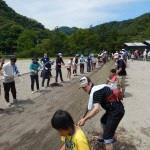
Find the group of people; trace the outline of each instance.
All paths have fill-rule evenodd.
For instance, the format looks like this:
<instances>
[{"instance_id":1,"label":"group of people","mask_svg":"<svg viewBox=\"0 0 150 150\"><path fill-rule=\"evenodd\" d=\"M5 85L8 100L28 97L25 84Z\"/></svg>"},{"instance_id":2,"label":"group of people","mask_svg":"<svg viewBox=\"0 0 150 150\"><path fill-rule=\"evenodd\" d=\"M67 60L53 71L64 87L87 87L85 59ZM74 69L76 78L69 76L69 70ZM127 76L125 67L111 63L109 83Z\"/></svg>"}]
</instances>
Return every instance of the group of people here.
<instances>
[{"instance_id":1,"label":"group of people","mask_svg":"<svg viewBox=\"0 0 150 150\"><path fill-rule=\"evenodd\" d=\"M34 84L36 81L36 86L38 92L39 90L39 71L41 71L42 82L41 86L44 87L45 80L47 79L47 87L49 87L50 79L51 75L52 77L51 72L51 66L52 66L54 62L50 60L46 53L45 53L43 57L40 61L41 63L38 62L38 58L34 57L36 58L32 58L32 61L29 67L30 76L31 80L31 90L33 94L34 92Z\"/></svg>"},{"instance_id":2,"label":"group of people","mask_svg":"<svg viewBox=\"0 0 150 150\"><path fill-rule=\"evenodd\" d=\"M134 50L128 53L129 54L129 58L133 61L134 60L138 60L136 59L142 58L144 62L145 61L150 60L150 50L146 49L144 51Z\"/></svg>"},{"instance_id":3,"label":"group of people","mask_svg":"<svg viewBox=\"0 0 150 150\"><path fill-rule=\"evenodd\" d=\"M62 68L62 64L67 70L67 77L70 81L72 73L75 75L73 76L77 76L78 72L78 66L80 66L80 73L83 74L84 74L85 70L85 65L87 62L87 72L89 72L95 69L97 61L93 54L92 54L87 57L84 57L82 54L79 58L79 55L75 55L75 57L71 57L67 63L65 64L63 59L62 57L62 53L58 53L56 57L55 63L55 67L56 73L55 80L56 84L58 81L58 77L60 77L60 81L63 82ZM15 58L17 57L13 56L10 59L10 61L5 63L5 60L2 58L0 58L0 75L3 76L4 98L5 97L6 102L9 107L15 103L16 102L17 102L15 79L16 77L21 75L16 64L17 59ZM50 85L50 79L52 76L51 69L52 71L52 66L54 63L54 61L50 60L50 59L46 53L45 53L43 57L39 60L37 57L33 57L31 62L29 66L29 71L31 83L31 92L34 93L40 90L39 79L39 72L41 72L40 76L42 77L41 87L44 87L45 81L46 80L47 80L46 87L49 87ZM13 101L10 101L9 98L9 91L11 91L13 97ZM36 85L36 91L35 88L35 83ZM0 88L1 90L1 86Z\"/></svg>"},{"instance_id":4,"label":"group of people","mask_svg":"<svg viewBox=\"0 0 150 150\"><path fill-rule=\"evenodd\" d=\"M150 59L150 49L149 52L146 48L143 53L143 61L147 61L147 59Z\"/></svg>"},{"instance_id":5,"label":"group of people","mask_svg":"<svg viewBox=\"0 0 150 150\"><path fill-rule=\"evenodd\" d=\"M16 77L21 75L16 64L17 59L16 58L15 56L12 56L8 62L6 64L4 58L0 58L0 75L3 76L4 97L6 101L8 107L9 107L15 103L17 102L16 89L15 83L15 79ZM33 94L34 92L34 84L36 83L37 92L39 89L39 71L41 70L42 83L42 87L44 87L44 83L47 78L47 87L49 87L50 77L52 76L51 73L51 66L52 66L54 62L50 60L46 53L44 56L38 63L38 58L34 57L32 60L31 64L29 66L29 71L31 82L31 90ZM61 57L61 54L58 54L56 61L56 77L55 79L57 83L58 77L59 73L62 82L63 80L61 72L61 63L64 63ZM13 101L10 101L9 96L9 91L11 90Z\"/></svg>"},{"instance_id":6,"label":"group of people","mask_svg":"<svg viewBox=\"0 0 150 150\"><path fill-rule=\"evenodd\" d=\"M89 54L88 56L84 56L82 53L79 58L79 54L75 55L74 59L72 56L69 60L66 66L68 74L67 72L67 78L70 79L71 79L72 72L74 76L77 76L77 70L79 65L80 74L84 74L86 72L90 72L96 69L96 65L100 66L107 62L108 60L108 55L106 51L103 52L97 55L97 57L94 56L94 54ZM72 71L73 69L73 73Z\"/></svg>"},{"instance_id":7,"label":"group of people","mask_svg":"<svg viewBox=\"0 0 150 150\"><path fill-rule=\"evenodd\" d=\"M102 142L105 144L106 150L113 150L113 144L116 140L116 136L115 133L118 126L120 122L124 115L124 107L122 103L122 100L125 95L125 88L126 66L126 61L122 55L118 55L120 56L115 60L117 64L116 69L111 69L109 77L107 79L106 84L94 85L90 78L86 76L81 77L80 81L80 86L83 90L89 94L88 106L83 115L76 126L70 114L66 111L60 110L56 111L51 120L52 127L59 131L61 136L62 144L60 150L64 150L68 149L75 150L90 150L90 145L87 138L83 132L80 127L85 125L86 122L97 114L101 110L101 106L105 110L105 114L102 117L100 122L101 122L103 129L103 137L98 137L97 140L98 142ZM16 65L16 57L11 57L9 63L4 63L4 60L1 59L1 65L0 65L2 72L3 78L3 82L5 99L10 107L9 94L10 89L13 97L13 102L17 102L16 96L15 77L21 75ZM31 89L34 93L34 81L37 85L37 90L39 90L39 86L38 75L39 70L42 70L41 74L42 78L42 86L44 86L45 79L47 79L47 85L48 87L51 75L51 66L54 62L49 60L47 54L44 54L44 56L41 60L41 63L39 63L37 58L33 58L31 63L29 67L30 71L31 83ZM63 61L61 52L56 57L56 76L55 81L58 82L58 74L62 82L63 82L62 74L61 69L61 65L65 65L64 61ZM78 56L70 59L68 63L71 65L66 65L68 71L70 71L73 64L73 72L75 75L77 74ZM72 63L74 58L74 63Z\"/></svg>"},{"instance_id":8,"label":"group of people","mask_svg":"<svg viewBox=\"0 0 150 150\"><path fill-rule=\"evenodd\" d=\"M100 112L101 108L102 108L106 111L100 120L103 130L103 135L101 138L100 136L96 137L97 142L99 142L105 144L105 146L106 150L113 150L113 145L116 140L117 140L116 135L116 130L120 122L123 117L125 112L124 107L122 103L122 100L125 94L125 88L126 66L126 61L123 56L124 55L120 54L116 60L115 60L117 64L116 68L112 69L111 69L109 77L107 79L106 84L96 85L94 85L90 78L86 76L81 77L79 83L80 81L80 86L83 90L89 94L89 98L88 102L87 109L81 118L75 126L75 124L72 117L71 116L67 111L61 110L56 111L53 116L51 120L52 127L58 131L61 137L62 144L60 150L64 150L68 149L73 150L90 150L90 144L88 139L85 134L81 129L80 127L85 125L85 124L89 119L93 118L96 114Z\"/></svg>"},{"instance_id":9,"label":"group of people","mask_svg":"<svg viewBox=\"0 0 150 150\"><path fill-rule=\"evenodd\" d=\"M80 73L82 74L85 72L85 68L84 70L85 67L85 63L87 67L87 72L91 72L91 71L96 69L97 58L95 58L94 54L91 54L89 55L85 58L82 54L81 56L79 60L80 60Z\"/></svg>"}]
</instances>

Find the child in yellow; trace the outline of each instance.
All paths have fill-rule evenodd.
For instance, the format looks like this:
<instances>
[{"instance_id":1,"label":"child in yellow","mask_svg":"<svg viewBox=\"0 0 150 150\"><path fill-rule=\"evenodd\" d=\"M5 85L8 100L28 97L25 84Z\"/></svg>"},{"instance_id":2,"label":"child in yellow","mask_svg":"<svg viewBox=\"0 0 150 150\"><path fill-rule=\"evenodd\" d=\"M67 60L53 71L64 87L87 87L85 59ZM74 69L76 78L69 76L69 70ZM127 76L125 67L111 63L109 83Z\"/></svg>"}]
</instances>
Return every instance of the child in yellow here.
<instances>
[{"instance_id":1,"label":"child in yellow","mask_svg":"<svg viewBox=\"0 0 150 150\"><path fill-rule=\"evenodd\" d=\"M90 150L90 147L87 139L83 131L78 127L74 125L74 122L71 116L68 112L61 110L57 110L59 111L56 111L51 121L52 127L56 129L59 133L61 137L62 144L60 148L60 150Z\"/></svg>"}]
</instances>

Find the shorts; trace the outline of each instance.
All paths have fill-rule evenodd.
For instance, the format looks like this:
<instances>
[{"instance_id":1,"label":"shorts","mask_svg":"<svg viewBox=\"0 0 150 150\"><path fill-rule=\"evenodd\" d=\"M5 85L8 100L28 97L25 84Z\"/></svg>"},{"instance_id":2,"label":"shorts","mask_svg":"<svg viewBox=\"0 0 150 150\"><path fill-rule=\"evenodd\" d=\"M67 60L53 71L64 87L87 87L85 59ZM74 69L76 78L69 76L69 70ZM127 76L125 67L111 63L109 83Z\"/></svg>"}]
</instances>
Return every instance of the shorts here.
<instances>
[{"instance_id":1,"label":"shorts","mask_svg":"<svg viewBox=\"0 0 150 150\"><path fill-rule=\"evenodd\" d=\"M125 82L126 76L118 76L119 83L121 87L121 88L125 90Z\"/></svg>"},{"instance_id":2,"label":"shorts","mask_svg":"<svg viewBox=\"0 0 150 150\"><path fill-rule=\"evenodd\" d=\"M114 143L114 138L113 138L115 134L115 132L120 122L124 115L124 113L125 113L123 104L120 102L115 102L111 103L112 110L110 111L106 111L106 113L102 116L101 120L101 124L102 124L104 128L103 137L104 141L104 144L109 144Z\"/></svg>"}]
</instances>

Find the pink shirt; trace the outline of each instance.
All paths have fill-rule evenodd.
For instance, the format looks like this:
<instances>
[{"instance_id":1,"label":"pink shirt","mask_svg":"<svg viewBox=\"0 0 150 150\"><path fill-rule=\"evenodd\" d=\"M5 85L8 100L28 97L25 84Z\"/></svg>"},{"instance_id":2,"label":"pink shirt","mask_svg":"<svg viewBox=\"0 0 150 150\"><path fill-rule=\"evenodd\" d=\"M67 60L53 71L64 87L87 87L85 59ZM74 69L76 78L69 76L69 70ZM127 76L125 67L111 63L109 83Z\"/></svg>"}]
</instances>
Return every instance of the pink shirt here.
<instances>
[{"instance_id":1,"label":"pink shirt","mask_svg":"<svg viewBox=\"0 0 150 150\"><path fill-rule=\"evenodd\" d=\"M117 75L112 75L114 76L110 77L110 80L113 82L117 81Z\"/></svg>"}]
</instances>

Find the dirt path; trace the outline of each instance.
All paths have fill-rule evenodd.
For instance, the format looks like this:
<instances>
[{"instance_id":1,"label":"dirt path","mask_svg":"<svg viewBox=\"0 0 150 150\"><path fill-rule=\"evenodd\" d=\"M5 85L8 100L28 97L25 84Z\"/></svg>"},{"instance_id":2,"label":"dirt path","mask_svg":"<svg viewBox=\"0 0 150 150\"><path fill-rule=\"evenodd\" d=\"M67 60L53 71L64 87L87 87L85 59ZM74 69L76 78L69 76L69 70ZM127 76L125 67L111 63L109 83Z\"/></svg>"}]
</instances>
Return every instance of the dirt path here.
<instances>
[{"instance_id":1,"label":"dirt path","mask_svg":"<svg viewBox=\"0 0 150 150\"><path fill-rule=\"evenodd\" d=\"M3 150L56 150L58 146L58 139L57 135L55 131L51 129L50 124L50 119L54 112L58 109L65 109L69 111L73 116L77 120L78 120L86 106L86 100L88 95L79 89L78 77L74 79L70 82L64 83L62 87L51 88L44 91L37 95L36 99L21 99L17 107L6 110L6 112L0 116L0 149ZM96 81L94 82L100 82L101 78L104 79L103 77L107 75L112 64L107 64L100 70L93 71L90 76ZM26 80L28 81L28 77ZM25 95L25 90L24 93Z\"/></svg>"},{"instance_id":2,"label":"dirt path","mask_svg":"<svg viewBox=\"0 0 150 150\"><path fill-rule=\"evenodd\" d=\"M18 107L7 110L4 114L0 116L0 150L57 150L59 142L59 138L57 135L56 131L51 128L50 123L50 119L54 112L58 109L64 109L70 112L76 121L77 121L85 108L86 108L88 95L81 90L78 89L78 78L74 78L71 82L64 83L63 87L51 88L39 94L35 99L31 99L21 100ZM129 62L126 96L124 100L124 104L126 109L126 114L119 127L118 134L118 138L119 142L117 142L116 147L117 150L149 150L150 144L150 111L149 107L150 103L149 98L149 93L150 70L148 70L150 67L150 63L138 62L133 62L133 64ZM108 75L109 70L112 66L112 63L107 63L101 70L97 70L90 74L91 79L97 84L103 83ZM93 134L94 132L101 131L99 121L100 116L102 113L99 115L87 122L83 129L87 131L87 135L90 137L91 133Z\"/></svg>"},{"instance_id":3,"label":"dirt path","mask_svg":"<svg viewBox=\"0 0 150 150\"><path fill-rule=\"evenodd\" d=\"M128 75L126 81L126 92L125 97L123 101L125 108L125 115L118 128L117 133L118 142L115 145L115 150L149 150L150 148L150 108L149 110L150 102L150 98L149 100L150 94L149 86L150 84L150 62L135 61L133 62L129 61L127 71ZM95 149L96 150L100 150L104 149L102 145L97 145ZM93 131L97 131L95 128Z\"/></svg>"},{"instance_id":4,"label":"dirt path","mask_svg":"<svg viewBox=\"0 0 150 150\"><path fill-rule=\"evenodd\" d=\"M149 109L150 103L150 89L149 91L150 83L150 62L136 61L132 62L134 63L130 62L129 63L127 71L128 71L127 81L126 86L127 84L126 93L126 99L125 97L124 102L126 113L124 118L122 121L120 126L121 126L124 132L123 138L129 142L134 144L135 145L137 150L149 150L150 148L150 107Z\"/></svg>"}]
</instances>

